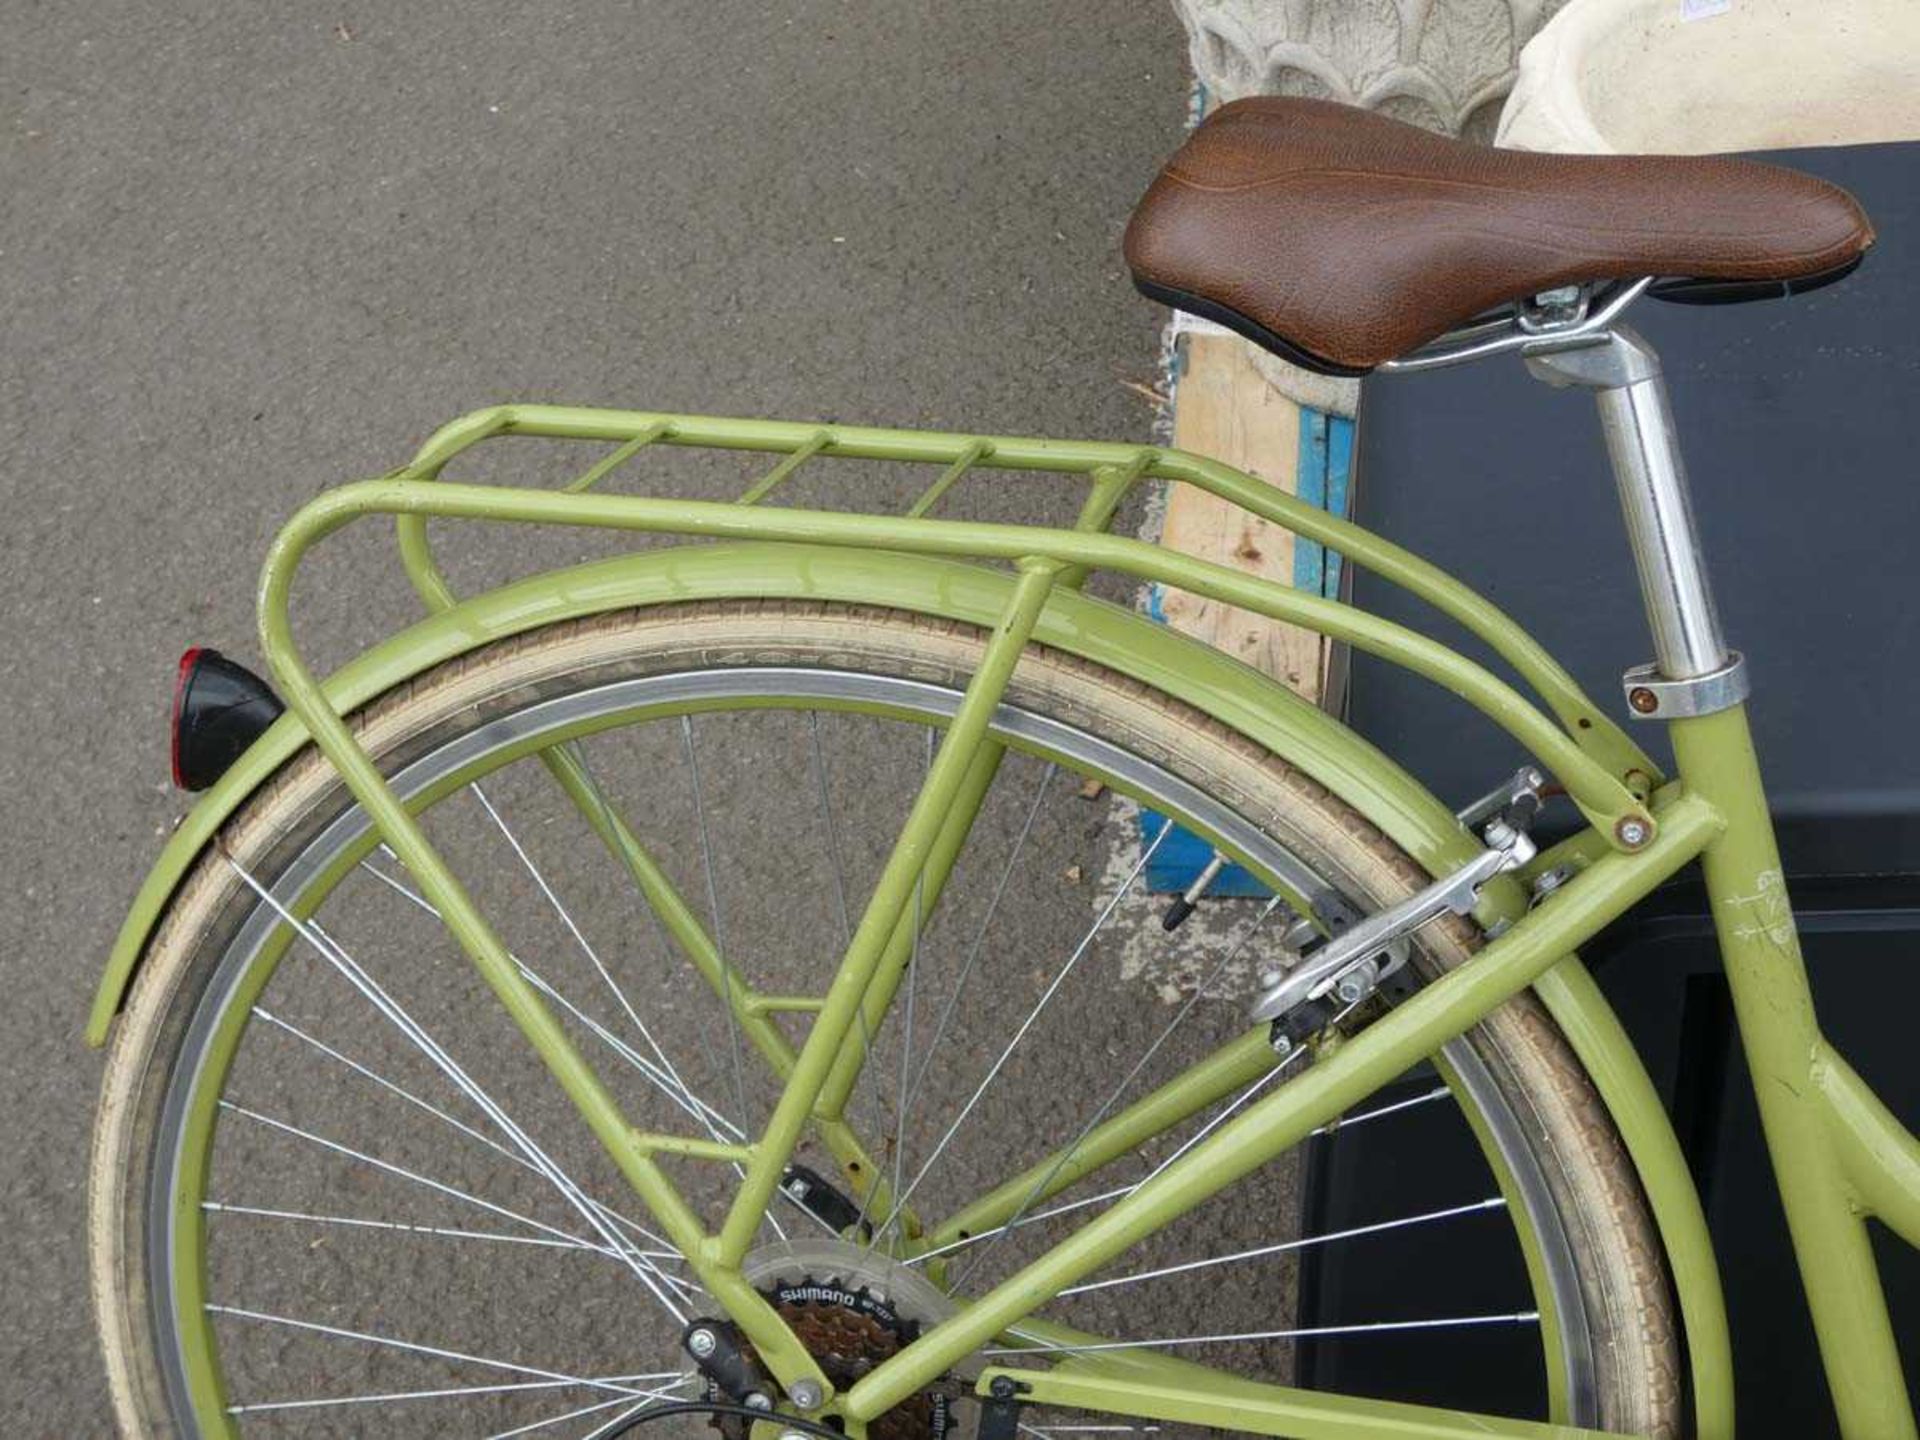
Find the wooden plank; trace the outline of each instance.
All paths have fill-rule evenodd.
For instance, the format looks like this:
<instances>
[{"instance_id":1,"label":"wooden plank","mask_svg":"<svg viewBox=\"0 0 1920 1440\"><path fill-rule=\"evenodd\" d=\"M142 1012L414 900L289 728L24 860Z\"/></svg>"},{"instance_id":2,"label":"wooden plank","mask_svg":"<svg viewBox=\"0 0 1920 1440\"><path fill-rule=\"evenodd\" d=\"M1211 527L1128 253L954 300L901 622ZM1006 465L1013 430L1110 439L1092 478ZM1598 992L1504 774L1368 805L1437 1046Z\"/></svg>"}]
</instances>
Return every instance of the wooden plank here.
<instances>
[{"instance_id":1,"label":"wooden plank","mask_svg":"<svg viewBox=\"0 0 1920 1440\"><path fill-rule=\"evenodd\" d=\"M1252 346L1238 337L1194 334L1183 339L1184 359L1174 397L1174 445L1223 461L1289 493L1299 493L1303 414L1301 406L1269 385L1252 362ZM1167 623L1255 666L1317 703L1327 669L1326 642L1317 634L1182 592L1168 591L1161 596L1158 609ZM1287 584L1295 584L1296 562L1294 535L1192 487L1179 484L1169 496L1161 543L1172 549Z\"/></svg>"}]
</instances>

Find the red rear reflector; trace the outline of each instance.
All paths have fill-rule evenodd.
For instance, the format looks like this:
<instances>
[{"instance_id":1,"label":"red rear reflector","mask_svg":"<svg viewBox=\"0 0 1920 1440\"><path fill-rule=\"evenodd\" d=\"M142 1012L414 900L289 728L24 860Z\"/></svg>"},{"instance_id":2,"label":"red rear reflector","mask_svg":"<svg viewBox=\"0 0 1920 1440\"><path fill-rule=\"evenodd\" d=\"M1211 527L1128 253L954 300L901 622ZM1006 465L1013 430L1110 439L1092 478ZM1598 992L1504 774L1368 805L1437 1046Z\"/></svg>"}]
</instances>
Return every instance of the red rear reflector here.
<instances>
[{"instance_id":1,"label":"red rear reflector","mask_svg":"<svg viewBox=\"0 0 1920 1440\"><path fill-rule=\"evenodd\" d=\"M214 784L282 712L284 707L263 679L211 648L195 647L182 654L176 679L171 719L170 751L173 782L182 789L196 792Z\"/></svg>"},{"instance_id":2,"label":"red rear reflector","mask_svg":"<svg viewBox=\"0 0 1920 1440\"><path fill-rule=\"evenodd\" d=\"M204 652L204 647L194 646L183 652L178 663L170 713L170 765L172 782L177 788L191 789L183 772L181 741L183 704L192 674Z\"/></svg>"}]
</instances>

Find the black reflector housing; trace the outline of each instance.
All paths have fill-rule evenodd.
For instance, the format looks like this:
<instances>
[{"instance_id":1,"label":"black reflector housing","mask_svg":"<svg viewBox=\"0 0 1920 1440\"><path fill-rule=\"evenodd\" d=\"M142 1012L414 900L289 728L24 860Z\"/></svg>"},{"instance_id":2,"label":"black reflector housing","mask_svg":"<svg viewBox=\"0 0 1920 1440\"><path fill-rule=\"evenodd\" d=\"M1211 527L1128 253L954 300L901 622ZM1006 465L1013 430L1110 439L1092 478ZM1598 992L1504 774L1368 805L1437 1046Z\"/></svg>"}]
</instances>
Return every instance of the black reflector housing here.
<instances>
[{"instance_id":1,"label":"black reflector housing","mask_svg":"<svg viewBox=\"0 0 1920 1440\"><path fill-rule=\"evenodd\" d=\"M264 680L213 649L196 647L181 656L173 701L171 748L173 782L183 790L198 791L210 787L281 713L285 707Z\"/></svg>"}]
</instances>

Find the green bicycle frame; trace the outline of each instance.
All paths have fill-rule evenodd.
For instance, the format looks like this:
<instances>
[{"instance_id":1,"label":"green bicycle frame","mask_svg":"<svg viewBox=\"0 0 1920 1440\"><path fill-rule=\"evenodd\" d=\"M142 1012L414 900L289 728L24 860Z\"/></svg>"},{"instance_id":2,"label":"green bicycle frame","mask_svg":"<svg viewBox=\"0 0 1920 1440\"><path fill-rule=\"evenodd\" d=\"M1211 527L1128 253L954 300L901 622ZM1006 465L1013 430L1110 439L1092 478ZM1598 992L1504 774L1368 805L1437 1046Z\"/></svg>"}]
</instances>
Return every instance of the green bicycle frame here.
<instances>
[{"instance_id":1,"label":"green bicycle frame","mask_svg":"<svg viewBox=\"0 0 1920 1440\"><path fill-rule=\"evenodd\" d=\"M854 1433L1121 1252L1285 1150L1531 985L1558 1018L1621 1124L1674 1265L1688 1340L1700 1434L1732 1433L1725 1318L1696 1197L1646 1076L1573 954L1603 926L1700 857L1836 1406L1847 1434L1915 1433L1864 1224L1873 1215L1920 1245L1920 1147L1819 1036L1742 708L1671 723L1678 774L1671 782L1522 629L1459 582L1393 544L1200 456L1159 448L517 405L468 415L434 435L407 469L326 492L302 509L274 542L260 580L263 648L290 713L188 822L130 918L96 1003L90 1036L102 1038L156 914L221 819L281 759L309 740L325 755L660 1225L787 1391L809 1380ZM1511 734L1565 789L1592 829L1552 853L1579 873L1533 909L1511 878L1486 886L1477 918L1510 923L1484 950L1310 1064L1052 1249L838 1393L740 1270L756 1226L797 1143L812 1128L843 1162L861 1154L839 1111L863 1060L862 1027L884 1010L915 924L915 896L936 895L998 759L988 728L1029 643L1076 644L1111 621L1077 587L1093 569L1147 579L1309 628L1406 667L1461 697ZM762 997L726 968L644 851L557 748L542 757L739 1019L784 1085L765 1130L742 1145L716 1145L632 1127L341 716L408 669L381 659L323 686L294 644L288 601L299 564L315 543L361 517L396 516L407 569L437 615L420 632L439 658L551 620L635 602L644 574L699 578L654 587L653 601L767 593L783 570L850 595L871 571L881 603L963 607L989 631L984 651L828 990L819 997ZM1164 1356L1122 1351L1073 1354L1048 1367L992 1366L979 1385L1010 1377L1028 1400L1279 1435L1576 1435L1572 1428L1310 1393L1226 1377ZM1545 704L1431 638L1350 607L1105 532L1126 489L1146 479L1197 485L1326 546L1427 601L1484 641ZM425 523L436 518L620 530L719 542L598 562L458 602L432 559ZM1370 788L1352 800L1439 875L1474 854L1479 842L1382 758L1331 721L1264 685L1262 703L1285 706L1302 767ZM1272 1063L1260 1029L1104 1123L1072 1154L1042 1160L1059 1187L1125 1148L1131 1127L1192 1113ZM654 444L762 451L781 458L733 504L593 493L609 476ZM979 524L929 518L938 500L975 470L1064 472L1087 480L1089 497L1072 529ZM809 462L904 460L943 468L901 517L766 507ZM490 437L529 435L611 443L614 448L561 492L442 480L454 457ZM655 1160L662 1152L740 1163L745 1177L719 1230L710 1233ZM1245 668L1167 636L1164 684L1234 691ZM1004 1222L1030 1193L1012 1181L967 1214L970 1225ZM797 1051L767 1017L780 1009L813 1014Z\"/></svg>"}]
</instances>

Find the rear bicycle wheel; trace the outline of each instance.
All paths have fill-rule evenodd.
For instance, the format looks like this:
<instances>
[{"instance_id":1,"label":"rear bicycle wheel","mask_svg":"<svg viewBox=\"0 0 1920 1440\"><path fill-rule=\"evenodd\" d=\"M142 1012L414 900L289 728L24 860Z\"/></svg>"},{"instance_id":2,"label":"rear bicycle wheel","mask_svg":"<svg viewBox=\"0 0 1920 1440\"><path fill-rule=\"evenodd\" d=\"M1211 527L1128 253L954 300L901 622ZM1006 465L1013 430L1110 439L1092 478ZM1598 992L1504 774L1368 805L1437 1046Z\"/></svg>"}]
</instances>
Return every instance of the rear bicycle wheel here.
<instances>
[{"instance_id":1,"label":"rear bicycle wheel","mask_svg":"<svg viewBox=\"0 0 1920 1440\"><path fill-rule=\"evenodd\" d=\"M303 756L246 804L172 903L115 1037L96 1134L91 1213L96 1303L119 1417L129 1433L592 1433L694 1391L676 1343L684 1319L718 1312L603 1156L322 760ZM779 1000L820 994L983 644L972 628L880 610L769 601L624 612L537 631L438 667L354 718L369 750L425 807L427 829L638 1123L718 1139L756 1132L778 1090L779 1055L804 1037L806 1013ZM1213 902L1169 940L1141 892L1157 830L1133 845L1116 795L1234 843L1257 869L1328 887L1364 911L1411 893L1426 877L1374 828L1296 771L1170 698L1073 658L1036 648L1023 658L994 728L1006 757L978 777L981 811L900 966L893 1004L866 1028L871 1054L845 1112L858 1148L814 1142L797 1157L830 1187L811 1208L776 1201L749 1268L839 1384L1020 1265L1290 1069L1243 1043L1210 1104L1141 1135L1131 1154L1077 1179L1043 1162L1186 1066L1245 1041L1245 978L1273 957L1284 927L1262 901ZM1450 1347L1458 1374L1425 1400L1473 1406L1472 1371L1528 1357L1545 1412L1581 1424L1657 1435L1680 1427L1677 1351L1663 1260L1617 1137L1592 1087L1543 1012L1522 998L1452 1045L1440 1065L1347 1117L1389 1127L1411 1113L1456 1112L1485 1161L1469 1188L1382 1195L1379 1224L1342 1237L1298 1234L1297 1168L1281 1162L1196 1211L1044 1310L1006 1346L1141 1348L1283 1382L1296 1368L1295 1265L1321 1246L1439 1246L1491 1225L1512 1255L1439 1308L1350 1317L1342 1341ZM683 910L664 917L535 755L545 746L571 757L655 860ZM675 1176L715 1228L735 1178L725 1166L688 1163ZM1466 959L1476 939L1464 923L1429 926L1415 961L1427 974ZM947 1398L923 1394L882 1422L903 1438L942 1432ZM726 962L717 988L689 961L689 934ZM980 1208L1013 1184L1019 1205Z\"/></svg>"}]
</instances>

